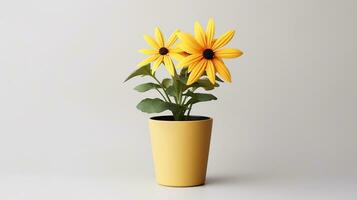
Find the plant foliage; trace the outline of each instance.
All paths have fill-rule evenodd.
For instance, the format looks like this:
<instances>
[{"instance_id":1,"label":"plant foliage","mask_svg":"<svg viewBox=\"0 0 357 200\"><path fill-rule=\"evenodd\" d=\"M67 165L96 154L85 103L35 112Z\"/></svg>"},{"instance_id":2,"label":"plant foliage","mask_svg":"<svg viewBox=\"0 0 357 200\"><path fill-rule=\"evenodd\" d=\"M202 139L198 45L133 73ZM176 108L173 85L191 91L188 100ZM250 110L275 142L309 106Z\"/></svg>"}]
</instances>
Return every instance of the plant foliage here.
<instances>
[{"instance_id":1,"label":"plant foliage","mask_svg":"<svg viewBox=\"0 0 357 200\"><path fill-rule=\"evenodd\" d=\"M156 77L155 73L152 73L150 63L136 70L128 76L124 82L125 82L135 77L144 76L151 77L154 82L149 82L138 85L133 89L139 92L146 92L150 90L156 90L161 97L162 98L146 98L139 102L136 108L143 112L148 113L160 113L166 111L170 111L173 115L175 120L183 120L187 119L190 115L191 110L193 105L199 103L218 99L212 94L196 92L199 89L206 91L212 90L220 85L217 83L213 84L205 77L203 77L196 82L190 85L186 85L188 73L187 68L183 68L180 73L176 73L174 77L166 78L161 81ZM219 81L219 78L216 79Z\"/></svg>"}]
</instances>

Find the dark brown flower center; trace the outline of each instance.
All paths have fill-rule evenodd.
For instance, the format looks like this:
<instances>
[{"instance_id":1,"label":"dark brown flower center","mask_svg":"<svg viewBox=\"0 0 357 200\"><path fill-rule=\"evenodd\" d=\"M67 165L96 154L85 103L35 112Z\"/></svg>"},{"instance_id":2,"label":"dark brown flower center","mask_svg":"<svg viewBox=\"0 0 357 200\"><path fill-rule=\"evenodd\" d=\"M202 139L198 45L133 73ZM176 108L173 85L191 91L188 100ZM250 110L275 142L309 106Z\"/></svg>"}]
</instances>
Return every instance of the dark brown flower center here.
<instances>
[{"instance_id":1,"label":"dark brown flower center","mask_svg":"<svg viewBox=\"0 0 357 200\"><path fill-rule=\"evenodd\" d=\"M163 47L162 46L159 50L159 53L162 55L166 55L169 51L167 48Z\"/></svg>"},{"instance_id":2,"label":"dark brown flower center","mask_svg":"<svg viewBox=\"0 0 357 200\"><path fill-rule=\"evenodd\" d=\"M214 53L212 49L205 49L203 52L203 57L206 59L213 59L214 55Z\"/></svg>"}]
</instances>

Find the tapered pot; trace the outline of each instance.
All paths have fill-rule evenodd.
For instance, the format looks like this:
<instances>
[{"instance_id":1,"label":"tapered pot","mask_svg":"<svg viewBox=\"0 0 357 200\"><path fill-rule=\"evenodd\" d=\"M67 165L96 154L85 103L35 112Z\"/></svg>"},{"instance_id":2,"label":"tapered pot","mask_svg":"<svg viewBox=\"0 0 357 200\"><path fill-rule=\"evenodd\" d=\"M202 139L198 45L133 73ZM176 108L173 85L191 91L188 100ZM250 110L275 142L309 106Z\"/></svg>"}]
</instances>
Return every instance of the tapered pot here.
<instances>
[{"instance_id":1,"label":"tapered pot","mask_svg":"<svg viewBox=\"0 0 357 200\"><path fill-rule=\"evenodd\" d=\"M212 124L213 120L210 117L192 116L189 121L173 121L172 116L159 116L157 117L153 117L149 120L149 124L151 139L153 157L155 169L156 181L161 185L177 187L185 187L201 185L205 183L206 173L209 151Z\"/></svg>"}]
</instances>

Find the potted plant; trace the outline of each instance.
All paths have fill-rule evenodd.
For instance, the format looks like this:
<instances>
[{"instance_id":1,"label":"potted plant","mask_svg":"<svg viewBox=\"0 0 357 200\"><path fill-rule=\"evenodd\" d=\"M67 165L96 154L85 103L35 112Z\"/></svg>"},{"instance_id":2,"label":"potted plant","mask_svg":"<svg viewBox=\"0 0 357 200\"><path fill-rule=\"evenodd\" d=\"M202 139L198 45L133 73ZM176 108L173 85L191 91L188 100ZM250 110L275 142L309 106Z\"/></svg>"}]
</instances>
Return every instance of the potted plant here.
<instances>
[{"instance_id":1,"label":"potted plant","mask_svg":"<svg viewBox=\"0 0 357 200\"><path fill-rule=\"evenodd\" d=\"M209 19L205 32L198 21L194 26L194 35L177 30L165 41L164 37L159 28L155 28L155 39L145 34L144 38L152 49L142 49L138 51L150 56L138 64L139 68L129 75L125 81L140 76L150 77L153 81L138 85L134 89L140 92L144 92L155 89L160 97L154 98L146 98L137 105L138 109L146 113L160 113L169 110L173 115L156 116L149 119L149 123L156 179L159 184L169 186L189 186L202 185L205 181L212 124L212 117L196 116L191 115L192 106L199 103L218 99L213 95L201 91L210 91L219 86L218 82L231 82L231 74L222 59L235 58L242 55L241 50L230 48L223 48L233 38L235 31L230 30L218 38L214 38L215 26L213 19ZM161 80L156 76L156 72L162 64L170 76ZM173 60L176 60L176 67Z\"/></svg>"}]
</instances>

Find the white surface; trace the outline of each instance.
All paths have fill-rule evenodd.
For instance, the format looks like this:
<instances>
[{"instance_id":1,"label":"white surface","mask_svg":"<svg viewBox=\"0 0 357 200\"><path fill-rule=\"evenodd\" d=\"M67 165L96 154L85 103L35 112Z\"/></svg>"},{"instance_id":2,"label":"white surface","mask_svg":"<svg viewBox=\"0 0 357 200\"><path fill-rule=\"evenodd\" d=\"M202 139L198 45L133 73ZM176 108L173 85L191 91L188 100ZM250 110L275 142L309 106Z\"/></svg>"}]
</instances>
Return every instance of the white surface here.
<instances>
[{"instance_id":1,"label":"white surface","mask_svg":"<svg viewBox=\"0 0 357 200\"><path fill-rule=\"evenodd\" d=\"M0 200L37 199L157 199L287 199L356 199L357 171L357 89L357 62L355 58L357 44L356 1L304 0L239 1L233 0L205 1L153 1L75 0L52 1L44 0L16 1L0 1ZM214 122L207 185L201 187L181 189L159 187L154 182L151 155L147 126L148 115L138 112L134 107L145 95L137 93L131 89L143 80L134 80L125 84L121 83L143 57L136 50L147 46L141 36L145 33L153 34L154 27L159 25L167 35L176 28L193 33L193 20L199 20L205 24L210 15L216 19L218 36L230 28L237 29L237 34L229 46L241 48L245 53L243 57L227 62L233 76L233 84L224 84L214 93L220 100L196 106L192 113L213 116Z\"/></svg>"},{"instance_id":2,"label":"white surface","mask_svg":"<svg viewBox=\"0 0 357 200\"><path fill-rule=\"evenodd\" d=\"M2 189L1 195L1 199L11 200L14 199L51 199L55 200L66 199L70 200L81 199L91 200L98 199L156 199L154 200L169 199L177 200L184 199L243 199L253 199L280 200L289 199L293 200L298 199L310 200L322 199L326 200L335 199L355 199L356 195L356 181L352 181L344 179L320 179L291 177L287 179L275 176L271 177L256 174L252 175L236 176L229 175L225 176L214 176L208 179L206 185L198 187L184 188L174 188L159 186L146 177L128 177L122 176L104 177L84 176L86 177L68 176L15 176L1 180L0 185Z\"/></svg>"}]
</instances>

